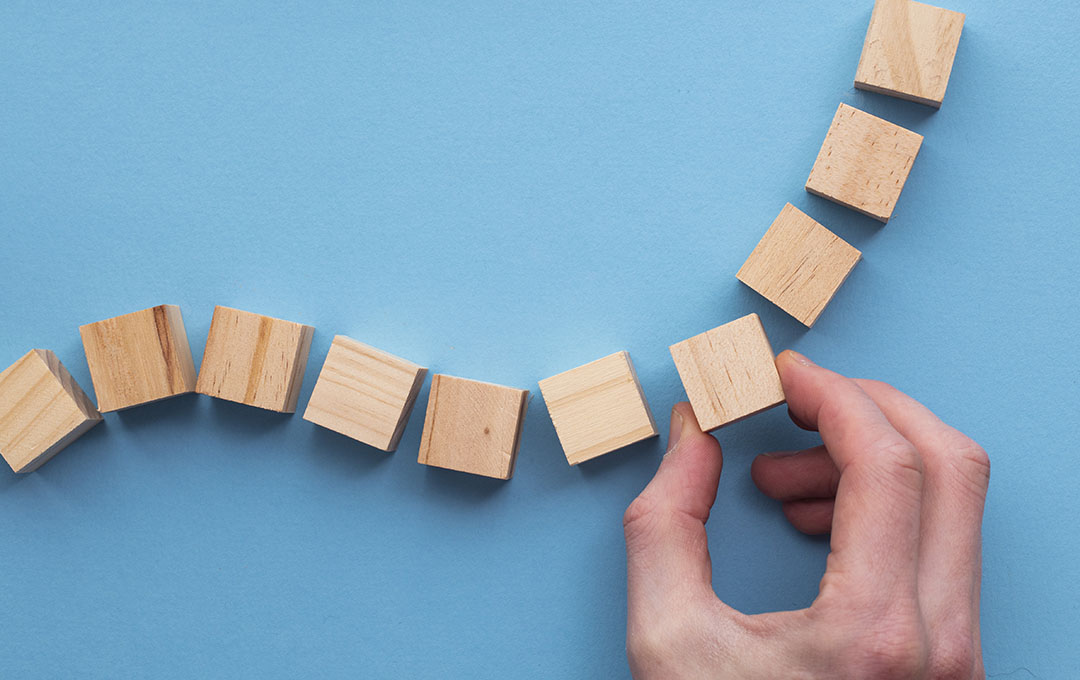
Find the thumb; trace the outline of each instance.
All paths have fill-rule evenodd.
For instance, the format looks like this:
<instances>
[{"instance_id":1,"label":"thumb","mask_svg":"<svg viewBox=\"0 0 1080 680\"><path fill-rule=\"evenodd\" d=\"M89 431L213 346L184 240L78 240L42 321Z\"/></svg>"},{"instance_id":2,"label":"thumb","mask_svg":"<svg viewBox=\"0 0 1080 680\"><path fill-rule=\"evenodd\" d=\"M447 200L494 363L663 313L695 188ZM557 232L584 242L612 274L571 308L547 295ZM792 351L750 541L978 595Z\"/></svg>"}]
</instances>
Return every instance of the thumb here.
<instances>
[{"instance_id":1,"label":"thumb","mask_svg":"<svg viewBox=\"0 0 1080 680\"><path fill-rule=\"evenodd\" d=\"M630 610L643 609L647 612L658 612L670 606L672 597L691 597L700 593L712 594L711 569L705 525L715 498L722 467L722 453L718 442L710 435L703 433L689 403L677 403L672 412L668 450L654 478L631 504L624 515L624 525L627 547L628 593Z\"/></svg>"}]
</instances>

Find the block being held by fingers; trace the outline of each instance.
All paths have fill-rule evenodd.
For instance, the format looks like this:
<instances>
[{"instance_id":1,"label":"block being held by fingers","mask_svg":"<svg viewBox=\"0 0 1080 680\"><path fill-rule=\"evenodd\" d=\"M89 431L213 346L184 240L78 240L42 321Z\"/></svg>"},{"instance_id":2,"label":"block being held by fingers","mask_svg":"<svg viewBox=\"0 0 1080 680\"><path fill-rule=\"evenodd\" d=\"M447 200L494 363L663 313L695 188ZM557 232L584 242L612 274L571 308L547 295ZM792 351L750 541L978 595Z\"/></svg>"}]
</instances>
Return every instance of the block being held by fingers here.
<instances>
[{"instance_id":1,"label":"block being held by fingers","mask_svg":"<svg viewBox=\"0 0 1080 680\"><path fill-rule=\"evenodd\" d=\"M671 346L670 351L692 407L702 429L710 431L783 403L785 399L772 348L757 315L751 314Z\"/></svg>"},{"instance_id":2,"label":"block being held by fingers","mask_svg":"<svg viewBox=\"0 0 1080 680\"><path fill-rule=\"evenodd\" d=\"M192 356L179 307L174 305L160 305L155 307L81 326L80 332L100 411L109 412L128 408L191 392L195 389L196 375Z\"/></svg>"},{"instance_id":3,"label":"block being held by fingers","mask_svg":"<svg viewBox=\"0 0 1080 680\"><path fill-rule=\"evenodd\" d=\"M572 466L658 434L656 426L627 352L622 351L540 381L539 386L568 461Z\"/></svg>"},{"instance_id":4,"label":"block being held by fingers","mask_svg":"<svg viewBox=\"0 0 1080 680\"><path fill-rule=\"evenodd\" d=\"M0 453L15 473L32 472L92 427L102 421L101 415L52 351L35 349L29 352L0 374Z\"/></svg>"},{"instance_id":5,"label":"block being held by fingers","mask_svg":"<svg viewBox=\"0 0 1080 680\"><path fill-rule=\"evenodd\" d=\"M427 372L425 368L347 337L335 336L304 414L304 419L384 451L396 450L416 398Z\"/></svg>"},{"instance_id":6,"label":"block being held by fingers","mask_svg":"<svg viewBox=\"0 0 1080 680\"><path fill-rule=\"evenodd\" d=\"M808 192L833 201L883 222L889 221L923 140L921 135L845 104L841 104L834 117L805 186Z\"/></svg>"},{"instance_id":7,"label":"block being held by fingers","mask_svg":"<svg viewBox=\"0 0 1080 680\"><path fill-rule=\"evenodd\" d=\"M529 395L529 391L435 373L432 380L418 460L422 464L506 480L512 476Z\"/></svg>"},{"instance_id":8,"label":"block being held by fingers","mask_svg":"<svg viewBox=\"0 0 1080 680\"><path fill-rule=\"evenodd\" d=\"M217 305L214 312L196 388L197 393L278 412L291 413L295 411L314 328L309 326Z\"/></svg>"},{"instance_id":9,"label":"block being held by fingers","mask_svg":"<svg viewBox=\"0 0 1080 680\"><path fill-rule=\"evenodd\" d=\"M889 95L940 108L947 87L965 18L965 14L909 0L876 0L854 81L856 88Z\"/></svg>"},{"instance_id":10,"label":"block being held by fingers","mask_svg":"<svg viewBox=\"0 0 1080 680\"><path fill-rule=\"evenodd\" d=\"M859 251L789 203L782 210L737 274L737 278L807 326L811 327L862 256Z\"/></svg>"}]
</instances>

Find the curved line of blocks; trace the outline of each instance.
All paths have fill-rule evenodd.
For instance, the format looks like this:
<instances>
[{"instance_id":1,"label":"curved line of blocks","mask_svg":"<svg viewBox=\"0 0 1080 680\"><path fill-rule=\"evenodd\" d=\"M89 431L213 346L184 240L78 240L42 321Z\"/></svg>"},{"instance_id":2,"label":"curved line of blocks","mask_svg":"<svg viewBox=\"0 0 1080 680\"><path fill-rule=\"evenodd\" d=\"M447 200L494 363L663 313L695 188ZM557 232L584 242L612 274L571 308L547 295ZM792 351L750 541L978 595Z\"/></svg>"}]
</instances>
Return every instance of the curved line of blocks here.
<instances>
[{"instance_id":1,"label":"curved line of blocks","mask_svg":"<svg viewBox=\"0 0 1080 680\"><path fill-rule=\"evenodd\" d=\"M97 409L51 351L33 349L0 374L0 452L16 473L31 472L103 419L101 414L193 392L279 412L295 413L314 327L220 306L215 309L200 370L197 376L179 306L163 305L79 327L98 404ZM395 451L428 369L344 336L335 336L304 414L304 419L385 451ZM432 379L418 459L423 464L502 479L512 477L529 391L436 373ZM769 339L755 313L670 346L671 354L701 428L710 431L785 402ZM939 107L942 103L965 16L910 0L876 0L855 79L855 87ZM659 433L627 352L619 352L538 382L569 464L575 465ZM841 103L805 185L807 191L887 223L923 140L921 135ZM859 260L862 253L788 203L737 273L737 278L810 328Z\"/></svg>"}]
</instances>

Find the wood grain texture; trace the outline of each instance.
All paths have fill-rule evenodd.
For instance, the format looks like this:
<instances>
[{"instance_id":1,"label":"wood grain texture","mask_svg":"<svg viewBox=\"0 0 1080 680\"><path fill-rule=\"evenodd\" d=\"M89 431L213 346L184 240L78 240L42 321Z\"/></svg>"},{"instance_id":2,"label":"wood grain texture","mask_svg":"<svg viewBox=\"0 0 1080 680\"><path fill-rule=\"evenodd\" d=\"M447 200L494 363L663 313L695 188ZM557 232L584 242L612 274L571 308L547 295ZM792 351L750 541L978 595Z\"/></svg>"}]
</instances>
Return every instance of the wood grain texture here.
<instances>
[{"instance_id":1,"label":"wood grain texture","mask_svg":"<svg viewBox=\"0 0 1080 680\"><path fill-rule=\"evenodd\" d=\"M785 399L773 352L758 315L751 314L671 346L670 350L694 412L703 431L713 430L783 403Z\"/></svg>"},{"instance_id":2,"label":"wood grain texture","mask_svg":"<svg viewBox=\"0 0 1080 680\"><path fill-rule=\"evenodd\" d=\"M658 434L656 426L628 353L621 351L540 381L539 386L569 464L575 465Z\"/></svg>"},{"instance_id":3,"label":"wood grain texture","mask_svg":"<svg viewBox=\"0 0 1080 680\"><path fill-rule=\"evenodd\" d=\"M217 305L213 316L196 388L197 393L278 412L291 413L295 411L313 334L314 327Z\"/></svg>"},{"instance_id":4,"label":"wood grain texture","mask_svg":"<svg viewBox=\"0 0 1080 680\"><path fill-rule=\"evenodd\" d=\"M738 272L737 278L810 328L860 259L860 252L788 202Z\"/></svg>"},{"instance_id":5,"label":"wood grain texture","mask_svg":"<svg viewBox=\"0 0 1080 680\"><path fill-rule=\"evenodd\" d=\"M876 0L854 81L856 88L886 94L935 107L941 106L949 80L965 18L965 14L909 0Z\"/></svg>"},{"instance_id":6,"label":"wood grain texture","mask_svg":"<svg viewBox=\"0 0 1080 680\"><path fill-rule=\"evenodd\" d=\"M805 186L808 192L826 198L883 222L889 221L922 142L923 136L845 104L840 104Z\"/></svg>"},{"instance_id":7,"label":"wood grain texture","mask_svg":"<svg viewBox=\"0 0 1080 680\"><path fill-rule=\"evenodd\" d=\"M347 337L338 335L334 338L304 414L304 419L384 451L392 451L396 449L427 371L425 368Z\"/></svg>"},{"instance_id":8,"label":"wood grain texture","mask_svg":"<svg viewBox=\"0 0 1080 680\"><path fill-rule=\"evenodd\" d=\"M132 407L191 392L195 390L195 368L180 310L176 305L160 305L148 309L81 326L80 332L100 411L109 412Z\"/></svg>"},{"instance_id":9,"label":"wood grain texture","mask_svg":"<svg viewBox=\"0 0 1080 680\"><path fill-rule=\"evenodd\" d=\"M435 373L432 380L418 460L422 464L506 480L512 477L528 400L529 391Z\"/></svg>"},{"instance_id":10,"label":"wood grain texture","mask_svg":"<svg viewBox=\"0 0 1080 680\"><path fill-rule=\"evenodd\" d=\"M36 349L29 352L0 374L0 453L16 473L26 473L36 469L92 427L102 421L102 416L52 351Z\"/></svg>"}]
</instances>

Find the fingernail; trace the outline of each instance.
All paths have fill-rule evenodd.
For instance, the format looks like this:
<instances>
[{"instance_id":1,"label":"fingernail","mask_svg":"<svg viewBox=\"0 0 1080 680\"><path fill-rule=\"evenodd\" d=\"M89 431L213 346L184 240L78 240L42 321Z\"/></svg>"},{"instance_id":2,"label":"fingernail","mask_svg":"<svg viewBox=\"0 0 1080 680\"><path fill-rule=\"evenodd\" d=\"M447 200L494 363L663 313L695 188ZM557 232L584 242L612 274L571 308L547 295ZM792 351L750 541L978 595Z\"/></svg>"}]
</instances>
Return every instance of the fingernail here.
<instances>
[{"instance_id":1,"label":"fingernail","mask_svg":"<svg viewBox=\"0 0 1080 680\"><path fill-rule=\"evenodd\" d=\"M669 452L673 450L682 436L683 424L683 418L677 409L673 408L671 414L669 436L667 451Z\"/></svg>"},{"instance_id":2,"label":"fingernail","mask_svg":"<svg viewBox=\"0 0 1080 680\"><path fill-rule=\"evenodd\" d=\"M805 356L799 353L792 350L787 350L791 356L793 360L805 366L815 366L817 365Z\"/></svg>"}]
</instances>

